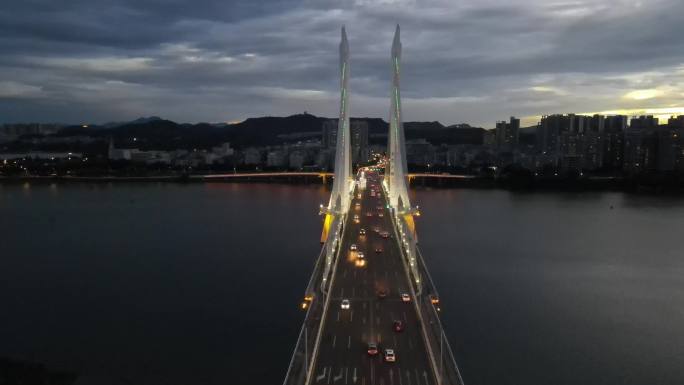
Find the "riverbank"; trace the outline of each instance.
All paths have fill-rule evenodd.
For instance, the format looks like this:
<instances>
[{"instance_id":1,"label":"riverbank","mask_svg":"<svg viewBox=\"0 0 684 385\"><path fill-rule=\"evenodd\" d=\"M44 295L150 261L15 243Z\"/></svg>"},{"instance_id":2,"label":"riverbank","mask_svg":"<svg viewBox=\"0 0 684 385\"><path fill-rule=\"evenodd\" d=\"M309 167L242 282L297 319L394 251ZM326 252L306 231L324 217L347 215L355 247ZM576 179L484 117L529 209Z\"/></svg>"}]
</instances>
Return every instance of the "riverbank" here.
<instances>
[{"instance_id":1,"label":"riverbank","mask_svg":"<svg viewBox=\"0 0 684 385\"><path fill-rule=\"evenodd\" d=\"M615 191L661 194L684 194L684 181L677 178L651 177L645 178L608 177L594 176L576 178L546 177L517 178L485 176L442 174L409 174L409 183L412 188L462 188L495 189L522 191ZM118 176L14 176L10 177L0 176L0 183L108 183L272 183L295 184L331 184L333 177L332 173L318 172L265 172L263 173L202 174L192 175Z\"/></svg>"}]
</instances>

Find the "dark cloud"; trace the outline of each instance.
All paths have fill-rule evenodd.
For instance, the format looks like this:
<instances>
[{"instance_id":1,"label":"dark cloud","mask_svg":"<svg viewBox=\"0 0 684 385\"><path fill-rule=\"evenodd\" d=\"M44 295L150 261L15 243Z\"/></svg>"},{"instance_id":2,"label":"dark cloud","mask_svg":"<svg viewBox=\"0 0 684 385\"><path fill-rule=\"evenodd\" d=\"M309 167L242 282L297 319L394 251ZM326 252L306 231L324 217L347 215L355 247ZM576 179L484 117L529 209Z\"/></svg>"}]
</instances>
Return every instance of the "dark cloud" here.
<instances>
[{"instance_id":1,"label":"dark cloud","mask_svg":"<svg viewBox=\"0 0 684 385\"><path fill-rule=\"evenodd\" d=\"M684 46L680 16L684 11L684 3L676 0L652 0L645 4L632 0L550 2L542 0L521 0L514 4L491 0L456 2L444 0L359 0L341 3L327 0L240 1L204 0L67 0L15 1L0 10L0 121L110 121L154 114L182 121L228 121L256 115L308 112L333 116L336 112L339 27L346 23L352 51L352 114L384 117L389 109L389 50L395 23L401 23L403 34L403 88L405 115L410 120L439 120L449 124L464 121L489 126L508 115L531 116L555 112L583 112L682 105ZM634 99L629 92L646 89L657 90L650 99Z\"/></svg>"}]
</instances>

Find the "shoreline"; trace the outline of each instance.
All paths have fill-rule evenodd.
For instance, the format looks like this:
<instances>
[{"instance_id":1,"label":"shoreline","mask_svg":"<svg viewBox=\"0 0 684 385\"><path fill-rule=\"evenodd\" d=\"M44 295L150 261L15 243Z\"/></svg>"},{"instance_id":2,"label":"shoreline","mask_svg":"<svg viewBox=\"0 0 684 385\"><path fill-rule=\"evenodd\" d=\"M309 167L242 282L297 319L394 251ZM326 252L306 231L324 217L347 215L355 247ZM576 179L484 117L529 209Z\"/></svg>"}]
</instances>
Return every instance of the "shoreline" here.
<instances>
[{"instance_id":1,"label":"shoreline","mask_svg":"<svg viewBox=\"0 0 684 385\"><path fill-rule=\"evenodd\" d=\"M523 180L468 175L420 174L409 174L410 187L414 189L432 188L445 189L456 188L495 189L526 192L578 192L609 191L635 193L674 195L684 194L684 182L665 183L661 180L631 179L622 177L590 177L577 179L539 178ZM186 175L128 176L0 176L0 185L5 184L36 183L42 184L61 183L235 183L272 183L295 184L313 184L330 185L333 179L331 173L301 172L285 173L208 174Z\"/></svg>"}]
</instances>

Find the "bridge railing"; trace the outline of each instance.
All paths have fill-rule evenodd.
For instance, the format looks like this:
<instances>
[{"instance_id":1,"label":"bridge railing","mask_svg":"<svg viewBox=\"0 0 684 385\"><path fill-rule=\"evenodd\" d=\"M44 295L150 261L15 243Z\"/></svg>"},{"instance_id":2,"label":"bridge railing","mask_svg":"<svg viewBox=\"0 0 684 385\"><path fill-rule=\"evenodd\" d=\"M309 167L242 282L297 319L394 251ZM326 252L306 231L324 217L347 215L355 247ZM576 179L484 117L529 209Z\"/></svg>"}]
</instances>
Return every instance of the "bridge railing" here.
<instances>
[{"instance_id":1,"label":"bridge railing","mask_svg":"<svg viewBox=\"0 0 684 385\"><path fill-rule=\"evenodd\" d=\"M339 256L339 247L346 217L342 216L335 219L332 227L333 231L322 248L317 259L305 293L305 299L301 306L306 306L306 315L296 343L283 385L304 385L309 383L310 372L313 365L323 324L323 319L328 301L327 294L332 283L332 279Z\"/></svg>"},{"instance_id":2,"label":"bridge railing","mask_svg":"<svg viewBox=\"0 0 684 385\"><path fill-rule=\"evenodd\" d=\"M439 295L424 260L419 248L416 247L418 267L422 277L421 283L422 287L421 293L417 299L418 305L425 328L427 336L428 342L434 355L438 380L438 384L447 385L445 384L463 385L463 381L454 355L443 328L439 314L440 304Z\"/></svg>"},{"instance_id":3,"label":"bridge railing","mask_svg":"<svg viewBox=\"0 0 684 385\"><path fill-rule=\"evenodd\" d=\"M420 313L418 318L422 319L424 334L437 380L439 385L463 385L463 381L452 350L442 326L439 314L439 295L416 241L404 222L402 215L391 215L397 239L404 258L407 271L410 277L416 299L416 304Z\"/></svg>"},{"instance_id":4,"label":"bridge railing","mask_svg":"<svg viewBox=\"0 0 684 385\"><path fill-rule=\"evenodd\" d=\"M315 345L315 340L320 322L323 312L324 300L324 296L320 289L321 280L326 258L326 245L323 246L317 259L305 293L305 298L301 306L306 306L306 314L291 359L283 385L305 384Z\"/></svg>"}]
</instances>

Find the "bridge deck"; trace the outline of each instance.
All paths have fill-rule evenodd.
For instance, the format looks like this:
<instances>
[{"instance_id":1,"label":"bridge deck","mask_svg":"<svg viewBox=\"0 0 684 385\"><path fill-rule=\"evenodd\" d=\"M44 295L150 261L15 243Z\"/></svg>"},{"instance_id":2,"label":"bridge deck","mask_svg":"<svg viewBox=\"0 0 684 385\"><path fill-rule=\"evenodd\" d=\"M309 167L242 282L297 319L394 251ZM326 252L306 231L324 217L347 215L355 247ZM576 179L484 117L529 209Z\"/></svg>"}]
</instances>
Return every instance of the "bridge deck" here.
<instances>
[{"instance_id":1,"label":"bridge deck","mask_svg":"<svg viewBox=\"0 0 684 385\"><path fill-rule=\"evenodd\" d=\"M403 303L400 297L401 293L411 293L408 279L391 221L378 175L368 174L368 189L362 192L362 199L354 197L344 233L339 260L330 292L330 300L314 368L310 380L311 384L411 385L435 384L424 340L421 331L416 310L413 303ZM387 348L394 349L398 361L392 363L383 361L382 351ZM356 253L349 250L353 243L365 254L365 266L358 266ZM367 354L367 342L376 342L382 353L372 357ZM395 332L392 327L394 319L404 321L405 329L401 332ZM389 238L382 238L380 234L372 230L376 227L391 234ZM348 299L351 304L349 310L341 309L342 299ZM378 193L375 198L370 196L371 185L378 186ZM381 288L387 291L387 298L379 298L377 293ZM360 223L354 223L353 214L359 214ZM366 230L366 236L358 235L361 228ZM361 209L354 208L357 202L361 203ZM382 248L380 253L374 252L377 247ZM373 216L367 217L366 212L371 212ZM380 210L385 216L378 217Z\"/></svg>"}]
</instances>

